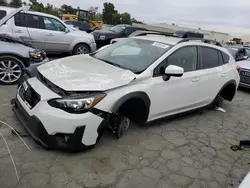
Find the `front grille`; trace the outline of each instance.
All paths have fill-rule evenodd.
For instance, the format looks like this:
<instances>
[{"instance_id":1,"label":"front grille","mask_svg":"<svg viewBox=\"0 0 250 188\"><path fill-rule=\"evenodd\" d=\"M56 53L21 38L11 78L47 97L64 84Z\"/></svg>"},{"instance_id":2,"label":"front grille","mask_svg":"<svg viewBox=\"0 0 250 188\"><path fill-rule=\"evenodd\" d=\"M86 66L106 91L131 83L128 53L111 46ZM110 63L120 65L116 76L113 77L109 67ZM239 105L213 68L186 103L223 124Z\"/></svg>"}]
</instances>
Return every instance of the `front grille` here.
<instances>
[{"instance_id":1,"label":"front grille","mask_svg":"<svg viewBox=\"0 0 250 188\"><path fill-rule=\"evenodd\" d=\"M39 94L26 82L26 83L28 86L25 91L24 86L25 85L21 85L19 91L19 95L23 101L26 101L29 105L30 109L34 108L36 105L37 104L40 102L41 98Z\"/></svg>"},{"instance_id":2,"label":"front grille","mask_svg":"<svg viewBox=\"0 0 250 188\"><path fill-rule=\"evenodd\" d=\"M38 75L37 77L44 85L55 93L61 96L65 96L66 95L64 90L57 86L47 79L39 72L38 71Z\"/></svg>"},{"instance_id":3,"label":"front grille","mask_svg":"<svg viewBox=\"0 0 250 188\"><path fill-rule=\"evenodd\" d=\"M248 84L250 84L250 71L246 70L245 71L244 69L240 71L240 82Z\"/></svg>"}]
</instances>

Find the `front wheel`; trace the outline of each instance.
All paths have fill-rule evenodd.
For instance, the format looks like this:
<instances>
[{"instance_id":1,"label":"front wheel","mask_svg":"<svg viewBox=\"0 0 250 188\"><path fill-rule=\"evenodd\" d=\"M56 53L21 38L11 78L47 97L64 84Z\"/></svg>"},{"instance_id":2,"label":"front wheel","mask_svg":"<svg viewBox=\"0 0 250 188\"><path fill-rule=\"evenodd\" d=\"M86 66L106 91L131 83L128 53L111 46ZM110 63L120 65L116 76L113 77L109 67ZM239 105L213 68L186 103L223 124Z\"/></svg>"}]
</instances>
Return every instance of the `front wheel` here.
<instances>
[{"instance_id":1,"label":"front wheel","mask_svg":"<svg viewBox=\"0 0 250 188\"><path fill-rule=\"evenodd\" d=\"M215 109L219 107L223 107L222 106L224 102L224 98L220 95L222 94L218 94L213 102L211 106L212 109Z\"/></svg>"},{"instance_id":2,"label":"front wheel","mask_svg":"<svg viewBox=\"0 0 250 188\"><path fill-rule=\"evenodd\" d=\"M16 84L23 74L23 68L24 68L23 64L18 58L11 56L1 56L0 59L0 84L9 85Z\"/></svg>"},{"instance_id":3,"label":"front wheel","mask_svg":"<svg viewBox=\"0 0 250 188\"><path fill-rule=\"evenodd\" d=\"M81 43L82 44L78 44L74 47L73 54L73 55L77 55L86 54L90 53L90 49L88 45Z\"/></svg>"}]
</instances>

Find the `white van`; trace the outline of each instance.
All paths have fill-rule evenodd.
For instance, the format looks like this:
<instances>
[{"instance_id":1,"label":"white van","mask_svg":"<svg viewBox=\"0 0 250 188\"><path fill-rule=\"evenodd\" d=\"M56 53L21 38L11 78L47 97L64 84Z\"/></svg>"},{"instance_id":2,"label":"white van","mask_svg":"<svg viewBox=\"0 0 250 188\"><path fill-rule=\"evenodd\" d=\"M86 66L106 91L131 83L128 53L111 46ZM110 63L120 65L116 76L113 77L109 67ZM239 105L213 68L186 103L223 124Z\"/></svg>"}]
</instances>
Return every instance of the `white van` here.
<instances>
[{"instance_id":1,"label":"white van","mask_svg":"<svg viewBox=\"0 0 250 188\"><path fill-rule=\"evenodd\" d=\"M96 51L96 44L93 35L87 33L83 31L73 29L67 25L61 20L55 16L43 13L30 11L16 13L15 15L9 13L16 10L10 7L0 6L0 19L1 19L8 14L11 14L8 20L4 25L0 27L0 33L8 34L13 37L22 39L25 42L27 42L33 45L37 48L45 50L48 53L61 53L68 52L73 55L84 54Z\"/></svg>"}]
</instances>

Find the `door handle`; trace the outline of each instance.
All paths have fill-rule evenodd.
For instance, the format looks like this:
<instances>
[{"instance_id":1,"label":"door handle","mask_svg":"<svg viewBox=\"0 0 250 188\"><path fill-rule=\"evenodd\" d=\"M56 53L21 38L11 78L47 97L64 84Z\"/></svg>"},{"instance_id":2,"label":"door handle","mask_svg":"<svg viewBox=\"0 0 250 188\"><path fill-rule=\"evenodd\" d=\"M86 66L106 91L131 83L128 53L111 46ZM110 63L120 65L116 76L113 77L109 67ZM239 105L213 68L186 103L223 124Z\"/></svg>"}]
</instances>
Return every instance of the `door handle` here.
<instances>
[{"instance_id":1,"label":"door handle","mask_svg":"<svg viewBox=\"0 0 250 188\"><path fill-rule=\"evenodd\" d=\"M224 77L226 76L226 73L222 73L221 76Z\"/></svg>"},{"instance_id":2,"label":"door handle","mask_svg":"<svg viewBox=\"0 0 250 188\"><path fill-rule=\"evenodd\" d=\"M53 36L53 34L51 33L49 33L48 36Z\"/></svg>"},{"instance_id":3,"label":"door handle","mask_svg":"<svg viewBox=\"0 0 250 188\"><path fill-rule=\"evenodd\" d=\"M192 82L197 82L201 79L198 77L196 77L192 79Z\"/></svg>"},{"instance_id":4,"label":"door handle","mask_svg":"<svg viewBox=\"0 0 250 188\"><path fill-rule=\"evenodd\" d=\"M23 33L23 31L21 30L17 30L14 32L19 33Z\"/></svg>"}]
</instances>

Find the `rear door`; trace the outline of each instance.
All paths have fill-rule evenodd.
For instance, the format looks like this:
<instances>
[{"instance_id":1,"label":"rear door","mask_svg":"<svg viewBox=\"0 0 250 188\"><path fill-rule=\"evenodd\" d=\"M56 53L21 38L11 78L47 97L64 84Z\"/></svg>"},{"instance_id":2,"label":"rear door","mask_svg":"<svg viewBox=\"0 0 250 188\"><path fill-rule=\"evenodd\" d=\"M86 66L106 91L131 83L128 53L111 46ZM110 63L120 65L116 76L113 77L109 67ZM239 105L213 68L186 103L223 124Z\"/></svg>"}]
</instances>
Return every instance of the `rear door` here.
<instances>
[{"instance_id":1,"label":"rear door","mask_svg":"<svg viewBox=\"0 0 250 188\"><path fill-rule=\"evenodd\" d=\"M46 50L46 34L44 30L44 25L42 22L42 17L34 14L26 13L19 13L14 16L14 34L15 36L20 38L24 41L30 43L30 44L35 46L36 48Z\"/></svg>"},{"instance_id":2,"label":"rear door","mask_svg":"<svg viewBox=\"0 0 250 188\"><path fill-rule=\"evenodd\" d=\"M203 99L203 102L208 104L212 102L215 98L218 93L225 83L226 79L227 80L229 68L228 70L227 65L223 64L222 53L218 50L210 47L200 46L199 50L200 52L200 60L199 71L197 71L197 80L198 78L197 87L199 88L199 92L197 93L198 97Z\"/></svg>"}]
</instances>

